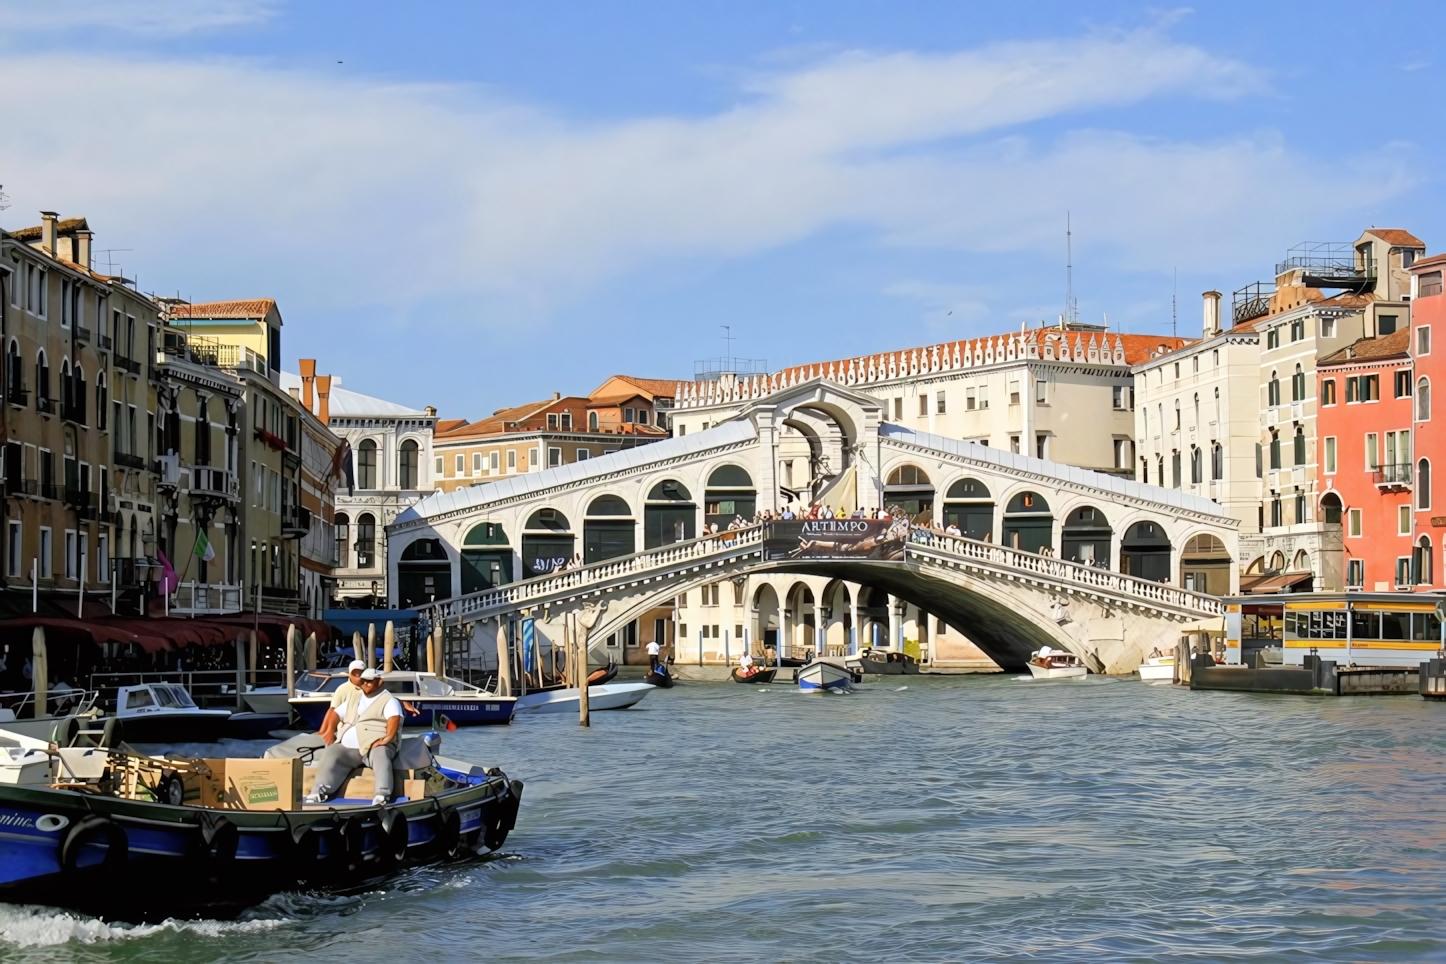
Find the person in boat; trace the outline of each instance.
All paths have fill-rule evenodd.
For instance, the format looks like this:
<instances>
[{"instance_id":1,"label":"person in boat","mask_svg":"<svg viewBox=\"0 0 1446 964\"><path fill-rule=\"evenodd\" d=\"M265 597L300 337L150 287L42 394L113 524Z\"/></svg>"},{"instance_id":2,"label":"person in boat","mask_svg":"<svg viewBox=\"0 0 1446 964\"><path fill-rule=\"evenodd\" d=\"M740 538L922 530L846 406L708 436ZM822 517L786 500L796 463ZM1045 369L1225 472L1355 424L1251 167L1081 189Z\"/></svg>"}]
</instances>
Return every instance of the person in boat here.
<instances>
[{"instance_id":1,"label":"person in boat","mask_svg":"<svg viewBox=\"0 0 1446 964\"><path fill-rule=\"evenodd\" d=\"M318 733L329 747L335 741L340 709L346 703L353 693L360 692L361 675L366 669L366 663L359 659L353 659L348 666L348 677L333 694L330 703Z\"/></svg>"},{"instance_id":2,"label":"person in boat","mask_svg":"<svg viewBox=\"0 0 1446 964\"><path fill-rule=\"evenodd\" d=\"M305 802L311 804L324 803L338 792L352 770L362 766L373 769L375 784L373 805L386 804L394 795L392 764L402 717L401 703L384 688L381 671L371 667L360 674L360 689L350 692L339 714L341 726L340 737L322 752L312 794L307 796Z\"/></svg>"},{"instance_id":3,"label":"person in boat","mask_svg":"<svg viewBox=\"0 0 1446 964\"><path fill-rule=\"evenodd\" d=\"M660 651L661 647L655 638L647 644L646 650L649 658L650 670L656 670L659 662Z\"/></svg>"},{"instance_id":4,"label":"person in boat","mask_svg":"<svg viewBox=\"0 0 1446 964\"><path fill-rule=\"evenodd\" d=\"M758 668L755 665L751 654L744 652L739 659L739 675L745 677L751 676L758 672Z\"/></svg>"}]
</instances>

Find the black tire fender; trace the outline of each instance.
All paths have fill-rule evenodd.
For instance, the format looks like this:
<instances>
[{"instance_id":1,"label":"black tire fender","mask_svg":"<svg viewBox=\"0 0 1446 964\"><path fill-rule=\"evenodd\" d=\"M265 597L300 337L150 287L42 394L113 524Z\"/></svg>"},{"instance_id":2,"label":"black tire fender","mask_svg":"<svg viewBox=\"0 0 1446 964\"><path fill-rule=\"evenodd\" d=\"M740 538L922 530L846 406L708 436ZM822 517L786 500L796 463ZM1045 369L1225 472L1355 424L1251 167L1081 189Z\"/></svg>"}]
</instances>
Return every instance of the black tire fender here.
<instances>
[{"instance_id":1,"label":"black tire fender","mask_svg":"<svg viewBox=\"0 0 1446 964\"><path fill-rule=\"evenodd\" d=\"M106 872L116 872L125 866L128 859L128 838L124 828L108 817L92 814L77 822L66 835L60 847L60 860L62 871L69 875L83 869L78 863L82 847L100 840L106 844L106 854L100 865Z\"/></svg>"},{"instance_id":2,"label":"black tire fender","mask_svg":"<svg viewBox=\"0 0 1446 964\"><path fill-rule=\"evenodd\" d=\"M437 817L438 821L438 829L435 837L438 851L449 860L458 856L462 849L461 828L461 818L459 812L454 808L439 809Z\"/></svg>"},{"instance_id":3,"label":"black tire fender","mask_svg":"<svg viewBox=\"0 0 1446 964\"><path fill-rule=\"evenodd\" d=\"M197 857L213 865L228 865L235 860L240 834L235 824L222 814L211 811L202 811L200 815L199 832L195 847Z\"/></svg>"},{"instance_id":4,"label":"black tire fender","mask_svg":"<svg viewBox=\"0 0 1446 964\"><path fill-rule=\"evenodd\" d=\"M382 832L382 839L380 851L383 861L392 866L405 860L410 840L409 822L405 814L393 808L385 808L379 813Z\"/></svg>"}]
</instances>

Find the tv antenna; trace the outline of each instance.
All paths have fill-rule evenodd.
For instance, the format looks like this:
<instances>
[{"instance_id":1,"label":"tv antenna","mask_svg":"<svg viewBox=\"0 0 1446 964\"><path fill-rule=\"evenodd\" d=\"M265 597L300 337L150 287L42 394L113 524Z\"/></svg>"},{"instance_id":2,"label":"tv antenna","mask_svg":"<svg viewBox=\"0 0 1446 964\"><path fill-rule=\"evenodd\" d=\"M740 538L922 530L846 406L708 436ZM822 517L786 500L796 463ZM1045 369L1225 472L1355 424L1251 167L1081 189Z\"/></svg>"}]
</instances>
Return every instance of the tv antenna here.
<instances>
[{"instance_id":1,"label":"tv antenna","mask_svg":"<svg viewBox=\"0 0 1446 964\"><path fill-rule=\"evenodd\" d=\"M719 325L726 332L722 337L725 342L725 358L732 359L731 342L735 339L731 334L731 326L727 325Z\"/></svg>"},{"instance_id":2,"label":"tv antenna","mask_svg":"<svg viewBox=\"0 0 1446 964\"><path fill-rule=\"evenodd\" d=\"M1178 277L1178 267L1173 268L1172 293L1172 337L1178 336L1177 323L1177 299Z\"/></svg>"},{"instance_id":3,"label":"tv antenna","mask_svg":"<svg viewBox=\"0 0 1446 964\"><path fill-rule=\"evenodd\" d=\"M0 185L0 210L6 210L10 205L8 196L3 193L3 185Z\"/></svg>"},{"instance_id":4,"label":"tv antenna","mask_svg":"<svg viewBox=\"0 0 1446 964\"><path fill-rule=\"evenodd\" d=\"M1065 308L1065 318L1068 323L1077 322L1077 299L1073 296L1072 283L1072 241L1071 214L1067 210L1067 284Z\"/></svg>"}]
</instances>

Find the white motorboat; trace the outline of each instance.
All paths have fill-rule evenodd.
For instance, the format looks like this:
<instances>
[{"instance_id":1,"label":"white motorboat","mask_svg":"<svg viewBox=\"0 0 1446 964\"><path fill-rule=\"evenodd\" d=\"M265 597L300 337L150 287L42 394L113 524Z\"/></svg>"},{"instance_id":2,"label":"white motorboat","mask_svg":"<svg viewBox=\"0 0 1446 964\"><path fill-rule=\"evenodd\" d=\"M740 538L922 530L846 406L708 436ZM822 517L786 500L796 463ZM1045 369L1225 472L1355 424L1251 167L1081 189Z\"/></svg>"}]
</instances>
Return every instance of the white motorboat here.
<instances>
[{"instance_id":1,"label":"white motorboat","mask_svg":"<svg viewBox=\"0 0 1446 964\"><path fill-rule=\"evenodd\" d=\"M404 727L435 727L443 715L450 723L460 726L509 724L517 707L515 698L499 696L459 679L408 670L395 670L383 673L384 685L389 692L417 711L404 713ZM302 724L309 729L319 729L329 708L332 695L347 679L347 673L317 670L302 674L297 680L297 695L286 702L284 712L294 709Z\"/></svg>"},{"instance_id":2,"label":"white motorboat","mask_svg":"<svg viewBox=\"0 0 1446 964\"><path fill-rule=\"evenodd\" d=\"M1173 683L1175 670L1175 659L1173 655L1147 658L1138 666L1138 672L1141 680L1148 683Z\"/></svg>"},{"instance_id":3,"label":"white motorboat","mask_svg":"<svg viewBox=\"0 0 1446 964\"><path fill-rule=\"evenodd\" d=\"M853 672L845 666L824 660L814 660L797 670L797 680L800 691L807 692L847 691L855 680Z\"/></svg>"},{"instance_id":4,"label":"white motorboat","mask_svg":"<svg viewBox=\"0 0 1446 964\"><path fill-rule=\"evenodd\" d=\"M608 683L588 687L589 711L624 709L636 704L656 688L651 683ZM516 713L579 713L580 695L577 687L538 691L517 698Z\"/></svg>"},{"instance_id":5,"label":"white motorboat","mask_svg":"<svg viewBox=\"0 0 1446 964\"><path fill-rule=\"evenodd\" d=\"M1067 651L1054 649L1046 645L1034 653L1028 664L1029 670L1035 679L1045 679L1077 678L1086 676L1088 671L1083 661L1076 655Z\"/></svg>"},{"instance_id":6,"label":"white motorboat","mask_svg":"<svg viewBox=\"0 0 1446 964\"><path fill-rule=\"evenodd\" d=\"M0 694L0 722L0 729L64 745L68 744L75 733L101 714L94 706L96 693L77 689L51 690L47 703L56 711L38 718L33 716L34 693Z\"/></svg>"},{"instance_id":7,"label":"white motorboat","mask_svg":"<svg viewBox=\"0 0 1446 964\"><path fill-rule=\"evenodd\" d=\"M243 691L242 697L250 711L257 714L278 715L285 715L290 713L289 697L285 686L266 686Z\"/></svg>"},{"instance_id":8,"label":"white motorboat","mask_svg":"<svg viewBox=\"0 0 1446 964\"><path fill-rule=\"evenodd\" d=\"M119 688L116 703L116 716L120 730L120 738L131 743L199 743L214 742L220 738L232 711L228 709L200 709L183 686L172 683L142 683Z\"/></svg>"}]
</instances>

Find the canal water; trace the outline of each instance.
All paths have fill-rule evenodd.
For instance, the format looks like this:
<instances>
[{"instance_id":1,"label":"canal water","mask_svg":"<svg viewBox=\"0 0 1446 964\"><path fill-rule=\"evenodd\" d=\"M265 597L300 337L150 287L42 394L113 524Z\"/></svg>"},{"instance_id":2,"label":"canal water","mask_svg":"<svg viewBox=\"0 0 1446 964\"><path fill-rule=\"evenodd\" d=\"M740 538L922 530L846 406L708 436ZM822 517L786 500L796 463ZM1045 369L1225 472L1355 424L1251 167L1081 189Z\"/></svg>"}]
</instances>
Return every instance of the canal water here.
<instances>
[{"instance_id":1,"label":"canal water","mask_svg":"<svg viewBox=\"0 0 1446 964\"><path fill-rule=\"evenodd\" d=\"M589 731L567 717L540 717L447 736L447 752L502 766L527 782L521 819L500 858L416 871L382 891L355 899L280 896L237 920L128 928L37 908L0 907L0 958L7 962L140 961L913 961L1446 961L1446 707L1410 698L1317 699L1191 692L1121 680L1035 682L1008 677L904 678L841 697L800 696L792 687L688 684L654 694L632 711L597 714Z\"/></svg>"}]
</instances>

